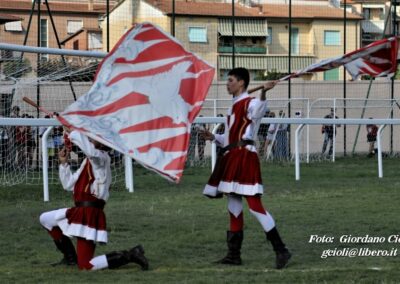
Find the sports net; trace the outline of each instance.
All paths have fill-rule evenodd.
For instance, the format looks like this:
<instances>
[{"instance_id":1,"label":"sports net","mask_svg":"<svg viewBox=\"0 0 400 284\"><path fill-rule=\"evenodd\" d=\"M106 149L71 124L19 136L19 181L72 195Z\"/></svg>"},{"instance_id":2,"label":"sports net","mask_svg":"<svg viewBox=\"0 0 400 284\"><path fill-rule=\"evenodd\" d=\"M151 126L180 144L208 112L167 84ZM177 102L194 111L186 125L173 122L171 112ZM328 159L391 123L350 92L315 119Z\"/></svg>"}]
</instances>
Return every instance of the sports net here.
<instances>
[{"instance_id":1,"label":"sports net","mask_svg":"<svg viewBox=\"0 0 400 284\"><path fill-rule=\"evenodd\" d=\"M18 51L0 50L2 57L0 65L0 115L4 117L23 118L44 118L44 114L22 101L24 95L50 111L60 112L75 100L87 92L92 84L95 72L100 59L89 56L67 56L27 53L23 54ZM360 118L396 118L400 116L400 108L398 102L390 97L390 81L373 82L370 92L372 97L366 98L368 91L368 81L360 81L349 83L347 89L353 98L343 99L335 98L335 94L341 94L343 87L340 82L322 82L318 81L308 82L299 80L292 83L292 99L287 99L287 83L278 84L268 96L269 111L264 117L323 118L331 114L343 118ZM0 125L0 185L9 185L24 183L42 183L42 151L40 146L43 134L47 127L39 125L18 125L8 126ZM301 132L300 149L300 156L303 161L317 162L329 160L334 156L375 154L376 143L372 144L368 136L370 130L367 126L350 125L333 128L323 124L305 126ZM289 125L263 122L257 132L257 147L262 160L271 163L293 161L294 151L294 133L299 124ZM187 167L196 166L211 166L211 145L199 135L201 129L207 129L211 131L217 126L222 133L222 126L216 123L196 123L192 125L187 161ZM225 84L220 80L212 85L200 115L207 117L217 117L225 115L232 102L225 90ZM58 183L57 154L64 144L62 128L55 126L48 137L49 183ZM382 133L383 149L386 155L397 155L400 149L398 137L400 133L399 126L387 126ZM121 153L113 151L109 153L113 159L114 182L123 181L124 171L120 170L123 166ZM73 167L78 167L83 157L82 153L74 148L71 155ZM259 81L252 84L258 85Z\"/></svg>"},{"instance_id":2,"label":"sports net","mask_svg":"<svg viewBox=\"0 0 400 284\"><path fill-rule=\"evenodd\" d=\"M1 50L2 58L0 68L0 116L18 119L25 118L46 118L46 114L39 112L33 107L22 101L22 97L27 97L39 105L52 112L61 112L76 99L85 94L91 86L97 66L100 60L92 57L74 56L65 56L45 54L22 53L17 51ZM20 125L6 126L0 124L0 185L12 185L21 183L34 184L42 182L42 155L41 144L43 136L48 126ZM54 126L47 138L47 148L49 175L49 184L58 183L58 153L64 146L64 135L62 126ZM111 150L114 185L124 180L124 171L119 170L124 166L122 154ZM77 169L84 158L83 153L76 147L72 147L71 162L72 168Z\"/></svg>"}]
</instances>

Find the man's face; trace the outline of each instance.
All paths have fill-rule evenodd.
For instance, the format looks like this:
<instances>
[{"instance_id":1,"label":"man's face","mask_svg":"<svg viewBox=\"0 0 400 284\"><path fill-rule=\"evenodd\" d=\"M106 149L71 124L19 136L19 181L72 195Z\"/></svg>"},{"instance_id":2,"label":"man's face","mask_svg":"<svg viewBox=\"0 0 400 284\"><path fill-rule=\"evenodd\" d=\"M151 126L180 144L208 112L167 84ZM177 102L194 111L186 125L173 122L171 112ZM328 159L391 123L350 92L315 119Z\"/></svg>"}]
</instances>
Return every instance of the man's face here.
<instances>
[{"instance_id":1,"label":"man's face","mask_svg":"<svg viewBox=\"0 0 400 284\"><path fill-rule=\"evenodd\" d=\"M230 75L228 78L227 83L227 90L229 94L236 95L240 92L244 85L244 81L243 80L239 80L234 76Z\"/></svg>"}]
</instances>

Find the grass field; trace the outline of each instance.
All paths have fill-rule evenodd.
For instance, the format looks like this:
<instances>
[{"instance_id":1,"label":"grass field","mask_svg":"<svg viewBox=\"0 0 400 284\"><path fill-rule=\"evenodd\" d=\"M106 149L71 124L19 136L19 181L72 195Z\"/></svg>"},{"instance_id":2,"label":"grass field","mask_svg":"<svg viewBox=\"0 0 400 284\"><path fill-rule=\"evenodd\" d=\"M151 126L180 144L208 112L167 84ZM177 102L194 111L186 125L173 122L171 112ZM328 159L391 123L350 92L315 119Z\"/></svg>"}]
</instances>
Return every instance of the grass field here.
<instances>
[{"instance_id":1,"label":"grass field","mask_svg":"<svg viewBox=\"0 0 400 284\"><path fill-rule=\"evenodd\" d=\"M376 160L364 158L342 158L333 163L328 162L302 165L301 181L295 182L293 165L263 165L262 169L266 193L263 198L263 203L276 219L278 227L284 240L294 255L287 269L279 271L274 269L274 254L263 233L261 227L245 207L245 237L242 250L243 265L236 267L211 264L226 254L225 232L228 227L228 218L225 199L211 200L202 196L201 192L209 174L209 168L191 168L186 170L182 182L178 185L174 185L143 169L135 169L135 193L129 194L121 187L114 187L106 209L110 240L107 246L97 246L96 255L120 249L129 248L139 243L143 244L151 266L150 271L142 272L136 265L128 265L120 269L94 272L80 271L76 268L52 267L48 264L61 259L47 233L39 226L38 217L41 212L72 205L71 195L58 187L52 188L50 194L51 202L43 203L41 186L19 186L0 189L0 279L1 283L317 283L394 283L400 280L400 257L329 257L322 260L321 255L324 250L351 248L387 249L400 248L400 243L362 244L345 244L338 242L341 235L386 237L400 233L399 205L400 201L398 159L384 160L385 177L378 180ZM333 243L308 243L311 235L330 236L335 238Z\"/></svg>"}]
</instances>

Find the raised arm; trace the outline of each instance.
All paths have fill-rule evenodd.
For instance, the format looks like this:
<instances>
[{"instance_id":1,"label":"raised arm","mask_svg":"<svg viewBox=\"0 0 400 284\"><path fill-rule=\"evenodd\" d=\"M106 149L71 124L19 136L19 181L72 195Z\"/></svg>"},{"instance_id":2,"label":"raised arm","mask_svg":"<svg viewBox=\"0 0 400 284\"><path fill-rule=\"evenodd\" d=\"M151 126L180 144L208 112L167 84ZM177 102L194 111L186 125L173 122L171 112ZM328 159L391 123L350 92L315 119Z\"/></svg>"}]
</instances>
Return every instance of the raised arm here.
<instances>
[{"instance_id":1,"label":"raised arm","mask_svg":"<svg viewBox=\"0 0 400 284\"><path fill-rule=\"evenodd\" d=\"M101 165L106 161L107 157L108 154L103 151L96 149L92 142L90 142L88 137L85 135L77 131L73 131L69 134L69 138L73 144L77 145L82 151L91 161L92 162L96 164Z\"/></svg>"}]
</instances>

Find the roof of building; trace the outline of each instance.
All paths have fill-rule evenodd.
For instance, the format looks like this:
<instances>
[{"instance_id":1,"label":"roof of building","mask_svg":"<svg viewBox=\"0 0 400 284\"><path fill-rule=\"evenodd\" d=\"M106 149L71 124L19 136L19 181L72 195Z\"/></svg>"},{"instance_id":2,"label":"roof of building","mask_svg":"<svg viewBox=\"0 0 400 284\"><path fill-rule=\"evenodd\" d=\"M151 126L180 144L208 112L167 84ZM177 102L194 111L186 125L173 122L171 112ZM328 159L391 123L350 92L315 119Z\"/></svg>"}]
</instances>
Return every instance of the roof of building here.
<instances>
[{"instance_id":1,"label":"roof of building","mask_svg":"<svg viewBox=\"0 0 400 284\"><path fill-rule=\"evenodd\" d=\"M344 10L339 8L319 6L301 5L292 5L292 18L307 19L344 19ZM268 18L289 18L289 6L280 4L266 4L261 6L262 13ZM352 13L346 13L346 18L350 20L359 20L364 19L360 16Z\"/></svg>"},{"instance_id":2,"label":"roof of building","mask_svg":"<svg viewBox=\"0 0 400 284\"><path fill-rule=\"evenodd\" d=\"M106 4L93 4L93 10L89 10L89 6L88 3L84 3L70 2L67 1L63 2L52 2L50 1L48 2L51 12L62 12L85 13L89 13L102 14L106 12ZM14 0L12 1L0 1L0 10L5 11L30 11L32 8L32 0ZM41 10L44 12L48 11L46 6L43 2L41 5Z\"/></svg>"},{"instance_id":3,"label":"roof of building","mask_svg":"<svg viewBox=\"0 0 400 284\"><path fill-rule=\"evenodd\" d=\"M211 2L191 2L177 1L175 4L175 15L195 15L200 16L223 17L232 16L232 7L231 3ZM289 6L282 4L264 4L251 7L240 4L235 4L235 17L250 17L273 18L288 18L289 14ZM305 19L343 19L344 13L342 9L336 8L330 6L312 5L296 5L292 5L292 18ZM143 0L147 3L166 14L172 14L172 0ZM363 17L350 13L345 13L348 20L359 20Z\"/></svg>"},{"instance_id":4,"label":"roof of building","mask_svg":"<svg viewBox=\"0 0 400 284\"><path fill-rule=\"evenodd\" d=\"M231 3L211 2L193 2L175 1L175 15L187 15L210 16L232 16L232 7ZM258 13L258 9L247 7L240 4L235 4L235 16L240 17L264 17ZM172 0L143 0L152 6L158 9L166 14L172 14Z\"/></svg>"},{"instance_id":5,"label":"roof of building","mask_svg":"<svg viewBox=\"0 0 400 284\"><path fill-rule=\"evenodd\" d=\"M18 21L22 19L21 18L16 16L5 14L0 14L0 24L4 24L8 22Z\"/></svg>"}]
</instances>

